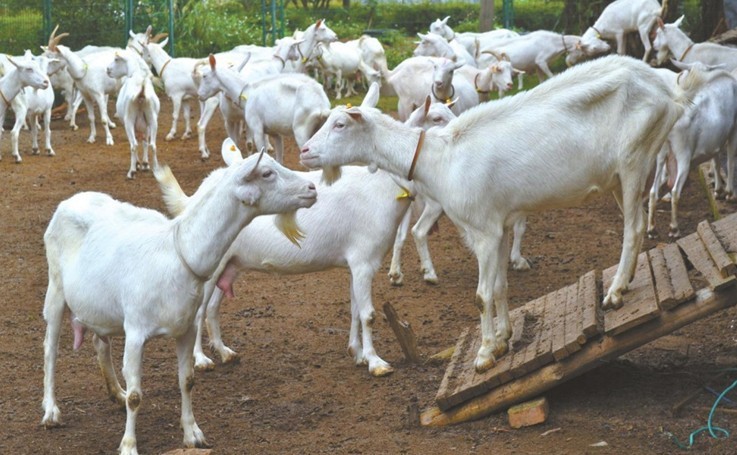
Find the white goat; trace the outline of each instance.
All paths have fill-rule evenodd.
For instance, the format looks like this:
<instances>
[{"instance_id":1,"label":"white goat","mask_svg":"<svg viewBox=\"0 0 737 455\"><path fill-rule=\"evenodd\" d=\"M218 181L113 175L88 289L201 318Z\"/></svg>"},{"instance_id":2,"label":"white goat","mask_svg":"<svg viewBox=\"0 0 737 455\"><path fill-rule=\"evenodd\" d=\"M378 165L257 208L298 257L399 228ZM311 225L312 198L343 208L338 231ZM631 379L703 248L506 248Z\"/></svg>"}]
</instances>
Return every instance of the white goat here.
<instances>
[{"instance_id":1,"label":"white goat","mask_svg":"<svg viewBox=\"0 0 737 455\"><path fill-rule=\"evenodd\" d=\"M212 82L219 82L219 87L231 100L237 100L243 106L245 118L253 135L255 145L258 150L267 146L266 134L270 134L274 140L275 156L280 163L283 159L283 147L282 136L293 136L299 147L318 129L329 113L330 109L330 102L321 85L311 78L302 74L282 74L265 77L254 82L250 81L231 68L216 65L216 58L211 55L209 60L212 74ZM213 95L201 87L199 92L201 98ZM230 137L236 142L237 138Z\"/></svg>"},{"instance_id":2,"label":"white goat","mask_svg":"<svg viewBox=\"0 0 737 455\"><path fill-rule=\"evenodd\" d=\"M295 31L293 39L296 46L296 50L300 58L293 62L290 60L285 72L304 72L306 63L312 58L318 43L322 43L327 44L338 40L336 33L328 27L324 19L320 19L306 28L303 33Z\"/></svg>"},{"instance_id":3,"label":"white goat","mask_svg":"<svg viewBox=\"0 0 737 455\"><path fill-rule=\"evenodd\" d=\"M467 51L465 47L460 44L455 40L448 41L442 36L432 33L427 34L417 33L420 41L414 43L418 45L413 52L413 56L428 56L443 57L457 61L476 68L477 64L475 57Z\"/></svg>"},{"instance_id":4,"label":"white goat","mask_svg":"<svg viewBox=\"0 0 737 455\"><path fill-rule=\"evenodd\" d=\"M690 71L684 82L687 92L669 87L646 64L628 57L610 56L573 67L531 90L469 110L443 128L424 132L404 125L374 109L362 108L335 108L323 126L301 149L301 162L310 168L321 167L327 177L338 178L340 164L362 163L414 179L418 191L438 201L447 215L458 227L478 258L479 268L477 303L481 311L481 344L475 363L477 371L484 371L494 365L496 358L508 351L508 340L511 334L507 304L507 262L509 228L520 217L532 212L577 204L602 191L612 191L622 209L624 218L624 238L621 258L616 274L603 302L604 309L622 306L622 295L633 275L645 232L645 221L641 198L658 153L673 125L681 114L694 88L701 83L699 71ZM494 331L493 305L497 313L497 327ZM409 161L416 163L406 175Z\"/></svg>"},{"instance_id":5,"label":"white goat","mask_svg":"<svg viewBox=\"0 0 737 455\"><path fill-rule=\"evenodd\" d=\"M127 175L127 179L133 179L138 169L145 171L149 170L148 149L152 149L154 167L158 166L156 139L158 128L158 117L160 109L160 101L155 92L150 72L143 59L129 52L116 54L114 60L106 69L108 75L113 79L125 78L116 100L116 116L123 122L130 147L130 166ZM143 153L141 161L138 156L138 144L139 138L142 142Z\"/></svg>"},{"instance_id":6,"label":"white goat","mask_svg":"<svg viewBox=\"0 0 737 455\"><path fill-rule=\"evenodd\" d=\"M25 91L23 95L25 102L26 112L24 116L30 124L32 140L32 154L36 155L39 154L39 126L38 117L42 115L44 124L44 135L45 151L48 156L54 156L55 153L51 145L51 113L55 98L53 84L50 83L48 87L44 89L39 89L31 88ZM42 70L49 76L58 70L61 66L58 60L54 59L50 59L43 55L32 57L36 60ZM24 115L16 110L16 115Z\"/></svg>"},{"instance_id":7,"label":"white goat","mask_svg":"<svg viewBox=\"0 0 737 455\"><path fill-rule=\"evenodd\" d=\"M14 58L7 56L6 59L14 68L7 72L0 80L0 138L1 140L5 116L8 108L12 106L21 91L25 87L44 90L51 86L46 74L33 59L26 56L22 58ZM11 133L12 153L19 164L22 160L18 150L18 135L23 123L25 119L25 115L21 116L17 114L15 125ZM21 103L25 104L24 99Z\"/></svg>"},{"instance_id":8,"label":"white goat","mask_svg":"<svg viewBox=\"0 0 737 455\"><path fill-rule=\"evenodd\" d=\"M43 313L47 326L44 348L44 371L43 426L51 427L60 425L60 412L55 400L54 379L59 337L64 313L67 306L72 314L76 349L82 344L85 328L93 331L98 360L111 398L127 408L126 431L118 448L123 455L138 453L135 432L136 418L142 400L141 379L144 345L153 337L168 336L176 339L181 400L181 423L186 447L203 446L207 442L192 413L191 393L194 383L192 355L196 335L195 316L201 303L204 284L215 271L227 249L245 225L257 216L276 213L289 213L286 219L293 222L295 209L312 206L316 199L315 186L267 157L260 163L261 155L250 158L241 164L220 172L201 190L205 194L172 220L157 212L117 201L105 194L92 192L80 193L59 204L44 235L49 271L49 281ZM125 347L123 373L127 389L122 389L113 368L109 336L125 336ZM163 178L171 178L167 168L155 170L163 173Z\"/></svg>"},{"instance_id":9,"label":"white goat","mask_svg":"<svg viewBox=\"0 0 737 455\"><path fill-rule=\"evenodd\" d=\"M623 56L626 52L626 35L632 31L638 33L645 50L642 60L647 61L652 48L649 35L653 28L657 19L662 16L662 8L657 0L617 0L606 6L599 17L592 26L587 29L582 36L580 44L586 56L590 57L610 51L610 47L603 39L615 39L617 44L617 53Z\"/></svg>"},{"instance_id":10,"label":"white goat","mask_svg":"<svg viewBox=\"0 0 737 455\"><path fill-rule=\"evenodd\" d=\"M680 235L677 217L680 195L692 165L696 165L711 159L715 166L715 194L723 197L719 172L719 160L714 158L726 151L727 166L726 197L734 198L734 160L737 149L737 80L734 73L708 67L700 63L685 64L673 61L677 66L684 70L690 70L695 67L700 71L707 72L708 82L696 93L692 104L675 124L668 137L668 141L658 156L655 178L649 197L648 234L652 237L656 235L654 218L658 193L667 164L671 186L671 218L669 236L674 239Z\"/></svg>"},{"instance_id":11,"label":"white goat","mask_svg":"<svg viewBox=\"0 0 737 455\"><path fill-rule=\"evenodd\" d=\"M370 82L380 82L381 78L380 72L368 66L362 59L360 50L353 45L336 41L328 44L318 43L314 55L325 76L326 83L333 82L337 101L343 97L343 89L346 89L345 96L357 95L354 87L356 79L362 75Z\"/></svg>"},{"instance_id":12,"label":"white goat","mask_svg":"<svg viewBox=\"0 0 737 455\"><path fill-rule=\"evenodd\" d=\"M348 350L357 365L367 365L369 373L374 376L383 376L393 372L392 366L376 354L372 335L375 313L371 295L372 282L392 244L396 230L409 204L409 199L396 200L401 189L389 174L383 172L371 173L360 167L345 168L345 177L332 186L320 186L322 172L299 173L305 178L315 183L318 188L319 200L311 209L297 212L297 221L306 236L298 248L274 232L272 220L268 216L257 219L243 229L229 249L211 280L206 283L203 304L198 315L198 335L194 352L196 368L211 369L215 365L202 351L201 339L205 316L211 345L218 353L223 362L231 362L238 355L223 343L220 329L219 308L224 296L233 296L232 284L240 273L251 271L289 275L316 272L336 268L348 268L351 276L350 284L351 318ZM169 210L175 212L201 197L197 192L189 199L174 182L160 182ZM235 149L233 142L227 139L222 147ZM223 151L231 156L240 152Z\"/></svg>"},{"instance_id":13,"label":"white goat","mask_svg":"<svg viewBox=\"0 0 737 455\"><path fill-rule=\"evenodd\" d=\"M110 128L115 126L108 116L107 107L108 95L117 89L116 81L106 75L106 67L111 63L115 52L99 52L83 58L73 52L67 47L58 43L62 38L70 34L66 33L56 35L57 26L52 33L45 53L50 57L57 58L65 63L70 76L74 79L75 85L84 99L90 124L90 133L87 142L92 143L96 142L96 132L94 106L96 103L100 112L101 121L105 132L106 144L113 145L114 143Z\"/></svg>"},{"instance_id":14,"label":"white goat","mask_svg":"<svg viewBox=\"0 0 737 455\"><path fill-rule=\"evenodd\" d=\"M348 41L345 43L354 46L360 51L362 61L369 67L379 72L380 75L385 74L388 70L387 62L384 48L378 39L367 35L362 35L357 39ZM368 82L367 86L371 84Z\"/></svg>"},{"instance_id":15,"label":"white goat","mask_svg":"<svg viewBox=\"0 0 737 455\"><path fill-rule=\"evenodd\" d=\"M389 278L392 285L399 286L403 285L403 274L401 270L401 251L407 236L410 220L413 215L419 213L419 217L412 229L412 234L419 257L424 281L431 284L437 284L438 279L428 247L428 236L443 213L442 207L439 203L423 194L416 193L411 206L412 210L407 212L397 232L393 249L389 274ZM447 104L435 102L428 96L424 105L418 108L413 112L404 124L410 126L418 126L425 130L435 127L443 127L456 117ZM510 258L514 270L529 270L530 266L528 260L521 255L521 241L526 229L526 218L522 217L514 223L514 235Z\"/></svg>"},{"instance_id":16,"label":"white goat","mask_svg":"<svg viewBox=\"0 0 737 455\"><path fill-rule=\"evenodd\" d=\"M523 73L536 73L540 81L553 76L552 72L549 66L555 59L564 54L568 54L566 58L566 63L571 66L571 55L569 51L574 49L581 37L573 35L565 35L543 30L539 30L518 37L509 39L504 43L489 49L483 49L483 51L492 50L508 59L519 75L517 88L522 89L523 85ZM489 55L482 52L478 60L480 64L485 64Z\"/></svg>"},{"instance_id":17,"label":"white goat","mask_svg":"<svg viewBox=\"0 0 737 455\"><path fill-rule=\"evenodd\" d=\"M664 63L671 57L683 63L700 62L712 66L721 65L724 70L731 71L737 69L737 48L710 42L695 43L679 28L684 18L682 15L674 23L666 24L659 20L653 45L657 52L656 61L659 66Z\"/></svg>"},{"instance_id":18,"label":"white goat","mask_svg":"<svg viewBox=\"0 0 737 455\"><path fill-rule=\"evenodd\" d=\"M429 26L429 32L442 36L449 41L456 40L465 47L468 52L477 58L478 48L484 49L493 47L509 38L520 36L518 33L507 29L497 29L485 32L478 33L474 32L465 32L457 33L453 31L451 27L446 24L451 16L447 16L443 20L437 19Z\"/></svg>"}]
</instances>

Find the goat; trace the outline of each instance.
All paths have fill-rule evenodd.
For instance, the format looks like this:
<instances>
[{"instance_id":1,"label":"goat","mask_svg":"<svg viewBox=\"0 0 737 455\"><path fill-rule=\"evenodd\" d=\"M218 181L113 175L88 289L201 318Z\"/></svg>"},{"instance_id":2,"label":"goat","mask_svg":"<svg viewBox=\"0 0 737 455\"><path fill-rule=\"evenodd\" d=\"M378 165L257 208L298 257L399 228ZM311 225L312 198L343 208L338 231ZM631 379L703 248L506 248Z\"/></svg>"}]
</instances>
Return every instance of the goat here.
<instances>
[{"instance_id":1,"label":"goat","mask_svg":"<svg viewBox=\"0 0 737 455\"><path fill-rule=\"evenodd\" d=\"M363 62L361 55L361 50L354 46L346 43L336 42L326 44L318 43L315 52L315 58L325 74L325 78L326 82L334 78L334 83L336 95L336 100L341 99L343 95L342 90L346 89L346 96L357 95L354 86L356 78L362 75L371 82L380 82L381 77L380 73Z\"/></svg>"},{"instance_id":2,"label":"goat","mask_svg":"<svg viewBox=\"0 0 737 455\"><path fill-rule=\"evenodd\" d=\"M426 34L416 33L420 40L414 43L418 45L413 52L413 56L425 56L444 57L474 67L478 66L476 60L472 54L467 51L465 47L460 44L455 40L448 41L443 37L437 34L432 33Z\"/></svg>"},{"instance_id":3,"label":"goat","mask_svg":"<svg viewBox=\"0 0 737 455\"><path fill-rule=\"evenodd\" d=\"M598 54L608 52L611 47L602 39L615 39L617 44L617 53L623 56L626 52L626 33L638 32L645 51L642 60L646 62L652 49L649 36L656 22L662 15L662 8L657 0L617 0L606 6L599 17L592 26L587 29L581 37L580 45L586 56L591 57Z\"/></svg>"},{"instance_id":4,"label":"goat","mask_svg":"<svg viewBox=\"0 0 737 455\"><path fill-rule=\"evenodd\" d=\"M218 83L211 90L222 90L230 99L235 100L241 105L249 128L252 132L256 148L261 149L267 145L266 133L271 134L275 142L275 157L280 163L283 159L283 145L281 135L292 135L299 147L317 130L329 113L330 102L321 85L308 76L300 74L283 74L268 76L253 82L248 80L231 68L216 66L216 58L211 55L209 59L213 83ZM200 87L200 98L213 95L207 92L207 88ZM235 142L237 138L231 137Z\"/></svg>"},{"instance_id":5,"label":"goat","mask_svg":"<svg viewBox=\"0 0 737 455\"><path fill-rule=\"evenodd\" d=\"M710 42L695 43L679 28L685 16L681 16L674 23L666 24L660 20L656 29L656 34L653 45L657 52L656 59L656 64L661 65L670 57L680 62L687 63L700 62L706 65L715 66L721 65L724 70L731 71L737 69L737 49L732 47Z\"/></svg>"},{"instance_id":6,"label":"goat","mask_svg":"<svg viewBox=\"0 0 737 455\"><path fill-rule=\"evenodd\" d=\"M339 178L339 166L348 163L362 163L413 179L418 191L438 201L479 259L479 280L476 300L481 312L482 342L474 365L479 373L492 367L499 356L507 352L511 330L507 305L507 258L509 227L520 217L532 212L577 204L602 191L612 191L624 215L624 239L619 267L601 305L606 309L621 307L622 295L632 277L645 232L645 220L640 199L660 148L694 91L702 83L700 71L690 71L681 88L669 88L646 63L624 56L609 56L573 67L529 91L470 109L441 129L431 129L425 133L404 125L373 108L335 108L326 122L301 149L301 163L309 168L321 168L330 181ZM492 304L497 308L496 331Z\"/></svg>"},{"instance_id":7,"label":"goat","mask_svg":"<svg viewBox=\"0 0 737 455\"><path fill-rule=\"evenodd\" d=\"M556 58L563 54L567 54L566 59L567 65L571 66L570 50L574 49L581 37L573 35L565 35L543 30L538 30L516 38L512 38L500 45L490 48L484 49L485 51L492 50L509 60L519 75L517 88L522 89L523 83L522 73L536 73L540 81L553 76L552 72L549 66ZM487 62L480 56L478 60L481 65Z\"/></svg>"},{"instance_id":8,"label":"goat","mask_svg":"<svg viewBox=\"0 0 737 455\"><path fill-rule=\"evenodd\" d=\"M5 75L0 78L0 139L2 136L3 126L7 109L12 106L21 91L25 87L31 87L35 89L46 90L50 85L47 75L45 73L33 59L27 56L31 53L27 52L23 58L14 58L6 56L7 61L13 66ZM11 134L12 148L12 155L16 158L16 163L20 163L22 159L18 150L18 137L19 131L25 119L25 115L20 116L16 115L16 122Z\"/></svg>"},{"instance_id":9,"label":"goat","mask_svg":"<svg viewBox=\"0 0 737 455\"><path fill-rule=\"evenodd\" d=\"M715 194L723 197L717 155L723 151L727 154L727 168L726 195L730 198L734 198L734 160L737 147L737 81L735 74L698 63L686 64L674 61L675 65L685 71L689 71L696 67L701 71L707 72L708 82L696 93L692 104L675 124L668 137L668 142L661 150L656 163L655 179L650 191L648 221L648 235L654 238L656 234L654 217L658 192L667 163L669 172L669 183L672 182L671 199L671 218L669 236L674 239L680 235L677 217L680 195L690 170L691 166L711 159L715 165Z\"/></svg>"},{"instance_id":10,"label":"goat","mask_svg":"<svg viewBox=\"0 0 737 455\"><path fill-rule=\"evenodd\" d=\"M457 33L453 31L451 27L446 24L451 16L447 16L443 20L437 19L429 26L429 32L443 37L450 41L455 40L465 47L472 56L477 57L478 49L490 48L501 43L510 38L520 36L519 33L506 29L497 29L485 32L478 33L474 32L465 32Z\"/></svg>"},{"instance_id":11,"label":"goat","mask_svg":"<svg viewBox=\"0 0 737 455\"><path fill-rule=\"evenodd\" d=\"M303 72L306 64L312 57L318 43L330 43L338 40L336 33L326 25L325 19L320 19L306 28L303 32L299 34L299 38L295 42L296 46L296 50L299 55L299 59L295 61L295 66L294 70L297 72Z\"/></svg>"},{"instance_id":12,"label":"goat","mask_svg":"<svg viewBox=\"0 0 737 455\"><path fill-rule=\"evenodd\" d=\"M409 199L396 200L400 187L390 175L384 172L370 173L363 167L345 168L345 178L332 186L320 186L321 172L298 173L317 185L320 199L311 209L297 212L297 222L306 235L298 248L274 233L270 217L260 217L244 228L228 250L212 279L206 283L203 304L198 315L198 334L194 352L195 364L198 369L211 369L215 364L202 352L201 337L205 315L211 345L219 354L223 362L229 362L238 357L236 353L222 343L219 318L219 308L224 296L233 296L232 284L240 273L251 271L288 275L317 272L337 267L350 269L351 320L348 350L357 365L367 365L369 373L374 376L385 376L393 371L391 365L378 356L373 345L372 333L375 316L371 290L373 279L392 244L396 230L409 204ZM174 182L160 182L167 206L174 213L200 197L197 193L189 199ZM226 139L222 149L230 156L239 155L232 141Z\"/></svg>"},{"instance_id":13,"label":"goat","mask_svg":"<svg viewBox=\"0 0 737 455\"><path fill-rule=\"evenodd\" d=\"M401 270L401 251L407 236L410 219L413 214L419 213L419 217L412 229L412 234L419 257L424 281L431 284L437 284L438 279L428 247L428 236L443 213L442 205L425 195L417 193L413 195L414 199L411 206L412 210L407 212L397 232L394 244L389 273L390 283L395 286L403 286L403 274ZM435 127L443 127L456 117L447 104L435 102L428 96L424 105L418 108L410 115L405 124L409 126L418 126L425 130ZM528 260L521 255L521 241L526 228L526 220L523 216L515 223L513 231L514 235L510 259L513 269L518 270L529 270L530 266Z\"/></svg>"},{"instance_id":14,"label":"goat","mask_svg":"<svg viewBox=\"0 0 737 455\"><path fill-rule=\"evenodd\" d=\"M207 442L192 413L191 392L194 382L192 355L196 335L195 316L201 301L204 284L215 271L223 256L242 228L259 215L283 213L288 235L294 235L294 210L314 204L316 196L315 186L267 157L261 161L262 155L251 157L240 164L211 176L202 196L173 220L157 212L118 201L103 193L91 192L79 193L60 203L44 235L49 271L49 281L43 312L47 325L44 347L44 390L42 423L46 428L60 425L60 412L55 399L54 380L59 338L65 307L71 311L77 349L82 344L85 328L93 331L98 360L111 398L127 408L126 429L119 447L121 454L137 454L135 429L136 417L142 401L141 380L143 348L150 338L167 335L176 339L181 400L181 423L186 447L203 446ZM126 336L123 371L126 389L122 389L113 368L109 336ZM171 178L171 170L158 168L159 179Z\"/></svg>"},{"instance_id":15,"label":"goat","mask_svg":"<svg viewBox=\"0 0 737 455\"><path fill-rule=\"evenodd\" d=\"M110 128L115 126L108 116L107 107L108 95L117 89L116 81L108 77L105 70L114 57L114 53L108 51L96 53L83 58L73 52L67 47L58 43L62 38L68 36L68 32L56 36L57 26L49 37L49 41L45 53L50 57L57 58L65 63L67 70L74 81L76 86L83 98L87 108L90 125L90 133L87 142L93 144L96 140L96 132L94 106L96 103L99 109L101 120L105 133L105 140L107 145L113 145L114 143Z\"/></svg>"},{"instance_id":16,"label":"goat","mask_svg":"<svg viewBox=\"0 0 737 455\"><path fill-rule=\"evenodd\" d=\"M55 153L51 145L51 112L55 97L52 83L46 89L37 89L33 88L26 90L23 96L25 104L26 113L23 113L16 110L16 115L26 118L30 122L30 126L32 139L32 154L36 155L39 154L39 126L38 117L43 115L44 129L44 135L45 151L48 156L54 156ZM58 60L54 59L50 59L43 55L34 57L43 72L49 76L58 70L61 66Z\"/></svg>"},{"instance_id":17,"label":"goat","mask_svg":"<svg viewBox=\"0 0 737 455\"><path fill-rule=\"evenodd\" d=\"M130 145L130 166L127 175L128 180L134 178L138 168L145 171L149 170L148 149L152 150L154 166L158 166L157 156L156 139L158 128L158 117L160 109L160 101L155 92L150 71L141 58L131 53L119 53L105 71L110 77L116 79L126 77L118 94L116 105L116 116L123 121L128 141ZM138 139L143 141L143 161L138 159Z\"/></svg>"}]
</instances>

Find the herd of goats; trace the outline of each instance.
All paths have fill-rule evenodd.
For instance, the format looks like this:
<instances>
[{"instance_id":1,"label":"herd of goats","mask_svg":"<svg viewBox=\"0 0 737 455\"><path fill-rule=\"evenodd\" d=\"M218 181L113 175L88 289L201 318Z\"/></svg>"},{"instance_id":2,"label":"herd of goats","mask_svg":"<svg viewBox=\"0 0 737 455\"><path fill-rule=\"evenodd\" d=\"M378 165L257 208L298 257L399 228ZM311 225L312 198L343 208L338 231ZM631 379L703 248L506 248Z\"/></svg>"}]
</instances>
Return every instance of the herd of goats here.
<instances>
[{"instance_id":1,"label":"herd of goats","mask_svg":"<svg viewBox=\"0 0 737 455\"><path fill-rule=\"evenodd\" d=\"M66 309L70 310L76 350L89 329L110 397L127 409L126 427L119 449L122 454L137 454L135 423L142 398L140 382L143 347L152 336L176 338L184 446L206 446L205 436L195 421L190 400L195 368L212 368L215 364L202 352L201 339L205 322L214 348L225 363L237 356L221 340L218 309L240 271L255 270L291 274L341 267L350 269L351 321L348 348L356 364L366 365L371 376L391 374L392 366L377 355L371 339L375 313L371 297L372 281L388 251L394 248L389 277L395 286L402 283L400 254L413 212L420 217L412 229L426 282L438 282L427 245L427 234L443 212L451 219L478 260L479 278L475 302L481 314L481 345L474 364L478 372L490 369L507 351L512 330L507 307L507 267L530 268L519 250L527 213L579 204L597 193L612 192L624 217L623 247L618 268L601 308L616 312L633 274L645 234L656 235L653 216L659 188L667 183L672 207L671 236L678 236L677 211L679 196L692 163L713 160L717 194L733 198L734 151L737 146L737 49L713 43L693 43L679 27L684 17L666 25L657 0L616 0L581 37L537 30L523 35L504 29L485 33L454 33L447 18L433 22L412 56L389 71L380 41L368 36L342 43L322 20L270 47L246 45L202 59L168 56L165 37L132 32L126 49L88 48L72 52L54 31L42 54L0 58L0 126L9 107L13 109L12 154L19 163L18 134L26 122L33 136L33 154L38 153L39 116L43 116L46 154L53 155L49 126L55 88L66 97L68 122L75 128L75 109L85 102L90 126L89 143L96 141L95 104L109 145L113 144L106 101L116 94L116 118L123 123L131 153L128 179L151 164L171 217L94 192L82 192L60 203L44 235L49 272L45 306L43 426L54 427L61 423L53 386L60 331ZM173 105L173 122L165 139L175 138L180 109L184 110L185 138L191 136L189 98L200 100L199 151L203 160L210 156L205 139L206 125L219 106L228 135L222 151L227 166L210 174L192 196L186 196L169 168L158 164L156 154L159 103L157 79ZM357 72L369 87L361 105L331 107L326 90L335 90L335 98L353 94ZM297 172L283 166L283 136L293 137L300 149L300 163L315 171ZM110 336L125 336L122 388L112 364ZM535 88L502 98L515 78L535 72L542 81ZM642 60L625 56L625 37L636 31L645 49ZM398 96L398 116L389 116L376 108L380 94ZM549 65L564 54L569 68L554 77ZM719 165L727 155L726 188L722 188ZM646 222L643 198L649 188L649 217ZM238 147L261 152L242 158ZM669 62L681 72L656 67ZM491 91L499 92L499 99L488 101ZM607 55L614 39L618 52ZM656 65L647 64L654 49Z\"/></svg>"}]
</instances>

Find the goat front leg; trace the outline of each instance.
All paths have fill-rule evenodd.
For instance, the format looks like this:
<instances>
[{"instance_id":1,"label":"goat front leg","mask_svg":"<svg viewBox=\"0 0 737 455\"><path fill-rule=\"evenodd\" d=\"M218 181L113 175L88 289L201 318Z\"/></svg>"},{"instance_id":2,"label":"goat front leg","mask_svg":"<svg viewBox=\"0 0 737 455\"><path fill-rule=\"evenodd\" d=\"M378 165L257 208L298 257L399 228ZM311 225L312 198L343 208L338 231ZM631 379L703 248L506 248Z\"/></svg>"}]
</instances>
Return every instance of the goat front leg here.
<instances>
[{"instance_id":1,"label":"goat front leg","mask_svg":"<svg viewBox=\"0 0 737 455\"><path fill-rule=\"evenodd\" d=\"M142 401L141 377L142 371L143 350L145 342L145 339L126 327L125 349L123 359L123 367L122 372L127 387L126 394L126 425L124 435L119 446L120 455L137 455L136 424L137 414Z\"/></svg>"},{"instance_id":2,"label":"goat front leg","mask_svg":"<svg viewBox=\"0 0 737 455\"><path fill-rule=\"evenodd\" d=\"M526 228L526 217L522 217L515 222L513 228L513 240L512 249L510 255L510 259L513 269L520 271L529 270L531 267L529 262L521 253L521 244Z\"/></svg>"},{"instance_id":3,"label":"goat front leg","mask_svg":"<svg viewBox=\"0 0 737 455\"><path fill-rule=\"evenodd\" d=\"M184 118L185 130L181 138L183 141L192 137L191 118L191 103L187 100L183 100L183 114Z\"/></svg>"},{"instance_id":4,"label":"goat front leg","mask_svg":"<svg viewBox=\"0 0 737 455\"><path fill-rule=\"evenodd\" d=\"M412 214L416 206L416 202L413 202L409 210L406 211L398 227L395 238L389 272L388 274L390 281L393 286L403 286L403 274L401 270L401 251L406 239Z\"/></svg>"},{"instance_id":5,"label":"goat front leg","mask_svg":"<svg viewBox=\"0 0 737 455\"><path fill-rule=\"evenodd\" d=\"M169 96L172 102L172 123L171 128L165 138L166 141L170 141L175 138L176 134L177 126L178 121L182 104L182 95L177 95L173 96Z\"/></svg>"},{"instance_id":6,"label":"goat front leg","mask_svg":"<svg viewBox=\"0 0 737 455\"><path fill-rule=\"evenodd\" d=\"M617 51L618 55L625 55L626 51L626 35L623 30L619 30L615 35L615 37L617 44Z\"/></svg>"},{"instance_id":7,"label":"goat front leg","mask_svg":"<svg viewBox=\"0 0 737 455\"><path fill-rule=\"evenodd\" d=\"M353 355L356 365L368 365L368 370L371 375L377 377L386 376L394 371L391 365L378 356L373 345L373 327L375 320L375 312L371 296L373 278L376 272L369 264L358 264L351 267L351 328L349 338L349 352ZM361 338L359 342L358 331L360 326Z\"/></svg>"},{"instance_id":8,"label":"goat front leg","mask_svg":"<svg viewBox=\"0 0 737 455\"><path fill-rule=\"evenodd\" d=\"M100 116L102 125L105 132L105 137L106 145L114 145L113 137L110 131L110 126L111 122L108 115L107 108L107 95L101 94L95 94L94 99L98 106L100 111Z\"/></svg>"},{"instance_id":9,"label":"goat front leg","mask_svg":"<svg viewBox=\"0 0 737 455\"><path fill-rule=\"evenodd\" d=\"M438 284L438 279L430 253L428 245L428 235L433 229L437 227L437 223L443 212L442 208L439 203L433 200L425 198L425 204L418 220L412 228L412 234L420 260L423 279L426 283L433 284Z\"/></svg>"},{"instance_id":10,"label":"goat front leg","mask_svg":"<svg viewBox=\"0 0 737 455\"><path fill-rule=\"evenodd\" d=\"M637 257L641 248L645 232L645 219L643 207L640 203L640 194L642 185L631 182L623 181L621 193L614 193L619 200L624 219L624 230L622 250L619 265L602 304L602 309L618 309L624 304L622 295L628 288L629 283L633 277L637 263Z\"/></svg>"},{"instance_id":11,"label":"goat front leg","mask_svg":"<svg viewBox=\"0 0 737 455\"><path fill-rule=\"evenodd\" d=\"M508 340L512 337L512 329L509 317L507 292L508 288L507 275L508 271L509 243L509 230L505 228L502 237L497 254L499 261L499 266L494 283L493 297L496 313L496 340L497 350L494 355L498 358L509 350Z\"/></svg>"},{"instance_id":12,"label":"goat front leg","mask_svg":"<svg viewBox=\"0 0 737 455\"><path fill-rule=\"evenodd\" d=\"M51 121L51 109L47 109L44 113L44 123L45 145L45 150L48 156L55 156L55 152L51 145L51 127L50 129Z\"/></svg>"},{"instance_id":13,"label":"goat front leg","mask_svg":"<svg viewBox=\"0 0 737 455\"><path fill-rule=\"evenodd\" d=\"M22 159L19 150L19 137L20 131L23 126L26 112L22 111L21 113L16 112L16 120L14 126L11 131L12 155L15 157L16 163L21 163Z\"/></svg>"},{"instance_id":14,"label":"goat front leg","mask_svg":"<svg viewBox=\"0 0 737 455\"><path fill-rule=\"evenodd\" d=\"M475 362L475 370L480 373L488 370L496 364L496 358L506 353L506 346L497 346L496 332L494 324L493 286L496 281L499 268L502 262L506 262L506 258L501 262L498 256L500 249L500 243L503 238L503 227L492 226L487 234L479 233L472 236L472 244L478 260L479 270L479 280L476 295L476 304L480 312L481 344Z\"/></svg>"},{"instance_id":15,"label":"goat front leg","mask_svg":"<svg viewBox=\"0 0 737 455\"><path fill-rule=\"evenodd\" d=\"M87 110L88 119L90 127L90 134L87 141L89 143L94 143L96 140L96 125L95 123L96 119L94 109L94 99L87 95L83 95L84 99L84 103Z\"/></svg>"},{"instance_id":16,"label":"goat front leg","mask_svg":"<svg viewBox=\"0 0 737 455\"><path fill-rule=\"evenodd\" d=\"M184 446L188 448L199 447L209 447L204 435L197 424L193 414L191 394L194 384L193 348L195 343L196 333L196 328L193 322L185 334L176 339L176 346L178 362L178 373L181 396L181 417L180 421L184 436L183 441Z\"/></svg>"},{"instance_id":17,"label":"goat front leg","mask_svg":"<svg viewBox=\"0 0 737 455\"><path fill-rule=\"evenodd\" d=\"M212 97L204 102L204 108L198 121L197 128L199 149L201 156L201 160L206 161L210 156L210 152L206 142L206 129L216 109L220 103L219 97Z\"/></svg>"}]
</instances>

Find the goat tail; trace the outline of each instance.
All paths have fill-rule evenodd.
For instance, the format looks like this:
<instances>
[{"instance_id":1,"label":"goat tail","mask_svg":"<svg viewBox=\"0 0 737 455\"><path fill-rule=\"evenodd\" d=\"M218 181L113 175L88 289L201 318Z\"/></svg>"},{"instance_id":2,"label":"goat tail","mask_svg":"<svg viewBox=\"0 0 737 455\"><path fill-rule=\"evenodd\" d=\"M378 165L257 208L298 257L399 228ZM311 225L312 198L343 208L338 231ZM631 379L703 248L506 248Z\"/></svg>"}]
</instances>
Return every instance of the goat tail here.
<instances>
[{"instance_id":1,"label":"goat tail","mask_svg":"<svg viewBox=\"0 0 737 455\"><path fill-rule=\"evenodd\" d=\"M708 82L709 78L707 72L702 68L697 65L693 65L690 69L682 71L677 77L674 89L674 100L682 111L693 104L693 100L701 88Z\"/></svg>"},{"instance_id":2,"label":"goat tail","mask_svg":"<svg viewBox=\"0 0 737 455\"><path fill-rule=\"evenodd\" d=\"M185 194L171 170L166 164L162 166L155 166L153 174L159 185L162 195L163 200L168 210L172 216L177 216L184 211L190 198Z\"/></svg>"}]
</instances>

